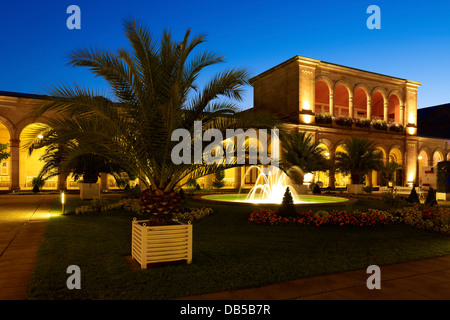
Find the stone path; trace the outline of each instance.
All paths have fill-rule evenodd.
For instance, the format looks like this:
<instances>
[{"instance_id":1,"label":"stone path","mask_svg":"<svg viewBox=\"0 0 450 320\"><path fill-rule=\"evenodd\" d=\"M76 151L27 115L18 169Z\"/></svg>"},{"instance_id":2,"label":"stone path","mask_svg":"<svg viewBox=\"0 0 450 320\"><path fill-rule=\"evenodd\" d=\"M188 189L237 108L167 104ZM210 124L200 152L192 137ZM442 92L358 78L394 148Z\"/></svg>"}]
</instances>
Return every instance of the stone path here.
<instances>
[{"instance_id":1,"label":"stone path","mask_svg":"<svg viewBox=\"0 0 450 320\"><path fill-rule=\"evenodd\" d=\"M50 211L53 200L57 195L19 195L2 195L0 198L0 300L22 300L27 298L27 293L38 250L43 238L47 221L50 216Z\"/></svg>"}]
</instances>

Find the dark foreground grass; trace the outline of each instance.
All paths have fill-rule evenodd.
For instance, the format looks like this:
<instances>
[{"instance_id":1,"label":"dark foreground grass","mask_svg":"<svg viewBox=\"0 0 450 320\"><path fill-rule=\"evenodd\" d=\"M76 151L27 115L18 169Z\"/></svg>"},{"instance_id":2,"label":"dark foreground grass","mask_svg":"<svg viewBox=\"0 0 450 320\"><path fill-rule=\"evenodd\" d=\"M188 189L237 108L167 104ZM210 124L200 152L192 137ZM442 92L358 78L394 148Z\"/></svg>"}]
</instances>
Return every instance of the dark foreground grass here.
<instances>
[{"instance_id":1,"label":"dark foreground grass","mask_svg":"<svg viewBox=\"0 0 450 320\"><path fill-rule=\"evenodd\" d=\"M29 299L167 299L209 292L256 286L309 276L366 268L371 264L382 265L442 255L450 254L450 238L398 225L394 226L361 229L349 227L330 227L260 226L248 224L247 219L254 207L216 205L211 207L216 211L214 215L194 224L194 251L192 265L183 264L154 268L146 270L132 270L127 259L131 248L131 223L133 216L125 212L115 212L91 215L73 215L54 217L49 220L44 241L41 245L29 292ZM78 265L81 270L81 290L69 290L65 284L69 276L66 272L69 265ZM358 207L382 207L379 201L361 201Z\"/></svg>"}]
</instances>

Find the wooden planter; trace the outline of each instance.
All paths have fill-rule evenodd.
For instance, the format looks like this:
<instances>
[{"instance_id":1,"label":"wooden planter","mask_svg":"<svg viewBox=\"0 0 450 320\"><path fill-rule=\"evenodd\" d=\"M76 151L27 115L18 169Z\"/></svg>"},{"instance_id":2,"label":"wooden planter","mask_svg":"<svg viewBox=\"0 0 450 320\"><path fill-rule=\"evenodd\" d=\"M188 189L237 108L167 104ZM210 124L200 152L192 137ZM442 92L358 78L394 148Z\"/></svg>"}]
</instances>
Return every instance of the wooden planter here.
<instances>
[{"instance_id":1,"label":"wooden planter","mask_svg":"<svg viewBox=\"0 0 450 320\"><path fill-rule=\"evenodd\" d=\"M192 246L193 230L191 224L182 224L163 226L146 226L144 221L133 220L132 225L132 258L140 264L142 269L146 269L148 263L155 263L175 261L186 260L188 264L192 262Z\"/></svg>"}]
</instances>

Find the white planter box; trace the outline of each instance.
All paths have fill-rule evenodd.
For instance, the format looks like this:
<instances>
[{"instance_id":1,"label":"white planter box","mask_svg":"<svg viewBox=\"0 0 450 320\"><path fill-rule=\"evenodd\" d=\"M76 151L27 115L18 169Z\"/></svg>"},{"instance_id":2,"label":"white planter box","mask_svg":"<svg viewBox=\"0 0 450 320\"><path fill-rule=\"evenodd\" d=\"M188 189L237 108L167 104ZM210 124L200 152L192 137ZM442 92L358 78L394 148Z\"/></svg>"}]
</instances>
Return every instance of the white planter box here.
<instances>
[{"instance_id":1,"label":"white planter box","mask_svg":"<svg viewBox=\"0 0 450 320\"><path fill-rule=\"evenodd\" d=\"M436 192L436 200L450 201L450 193L438 192Z\"/></svg>"},{"instance_id":2,"label":"white planter box","mask_svg":"<svg viewBox=\"0 0 450 320\"><path fill-rule=\"evenodd\" d=\"M363 190L364 186L363 184L362 184L348 184L347 187L347 191L348 193L357 194L361 194L365 192Z\"/></svg>"},{"instance_id":3,"label":"white planter box","mask_svg":"<svg viewBox=\"0 0 450 320\"><path fill-rule=\"evenodd\" d=\"M79 183L80 194L80 198L83 200L98 199L100 198L100 184L96 183Z\"/></svg>"},{"instance_id":4,"label":"white planter box","mask_svg":"<svg viewBox=\"0 0 450 320\"><path fill-rule=\"evenodd\" d=\"M147 222L144 220L133 220L132 225L132 258L140 264L142 269L146 269L148 263L153 263L186 260L188 264L192 262L192 243L193 233L192 224L182 224L163 226L148 226L141 224Z\"/></svg>"}]
</instances>

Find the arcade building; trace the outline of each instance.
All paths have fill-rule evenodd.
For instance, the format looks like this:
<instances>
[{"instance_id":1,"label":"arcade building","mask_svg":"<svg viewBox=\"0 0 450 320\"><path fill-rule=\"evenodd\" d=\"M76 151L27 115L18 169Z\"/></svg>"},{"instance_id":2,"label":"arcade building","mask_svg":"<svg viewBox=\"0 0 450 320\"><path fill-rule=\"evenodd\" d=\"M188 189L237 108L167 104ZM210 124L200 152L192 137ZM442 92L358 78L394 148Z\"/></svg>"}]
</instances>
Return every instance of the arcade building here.
<instances>
[{"instance_id":1,"label":"arcade building","mask_svg":"<svg viewBox=\"0 0 450 320\"><path fill-rule=\"evenodd\" d=\"M333 159L337 151L343 151L342 144L350 136L360 136L372 140L383 154L385 163L394 162L400 165L390 182L378 172L374 171L365 177L365 184L378 187L394 184L399 186L428 185L427 176L423 173L429 168L444 160L450 160L450 132L448 119L450 104L426 108L417 109L417 94L421 83L299 56L296 56L252 78L254 101L253 111L263 110L271 112L282 120L287 127L312 134L324 149L325 156ZM0 190L32 190L32 179L38 175L44 163L39 160L46 150L38 150L30 155L23 147L24 138L36 122L46 123L45 116L35 121L30 115L31 108L49 97L40 95L8 92L0 92L0 143L9 143L10 158L0 162ZM257 172L244 166L225 170L225 188L234 189L250 186L255 183ZM350 177L332 171L314 172L312 176L313 181L323 187L344 188L350 183ZM44 190L78 189L77 181L70 177L63 179L56 177L45 182ZM113 176L103 173L99 181L102 190L115 189L117 185ZM202 188L210 188L213 180L212 175L196 180Z\"/></svg>"}]
</instances>

